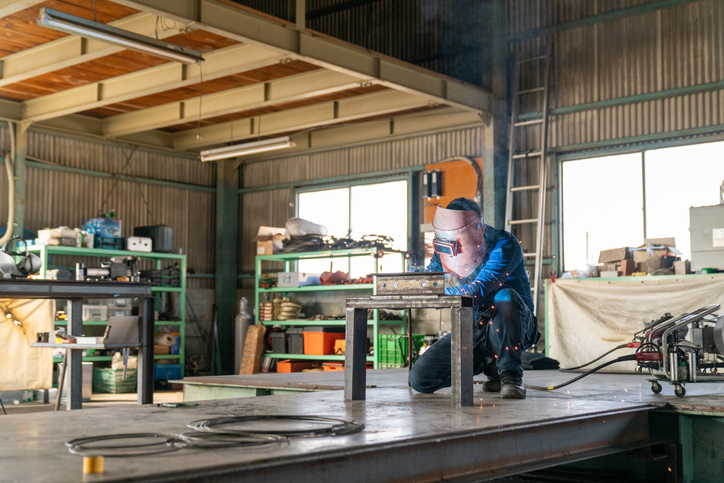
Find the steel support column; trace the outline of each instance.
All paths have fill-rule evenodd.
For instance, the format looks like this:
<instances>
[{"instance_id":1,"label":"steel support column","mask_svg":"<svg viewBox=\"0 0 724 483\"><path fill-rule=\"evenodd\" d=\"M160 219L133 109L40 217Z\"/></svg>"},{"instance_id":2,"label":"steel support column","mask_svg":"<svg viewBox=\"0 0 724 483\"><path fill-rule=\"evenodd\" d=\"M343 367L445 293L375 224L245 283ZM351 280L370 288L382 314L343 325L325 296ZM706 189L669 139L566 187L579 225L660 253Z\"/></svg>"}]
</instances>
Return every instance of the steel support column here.
<instances>
[{"instance_id":1,"label":"steel support column","mask_svg":"<svg viewBox=\"0 0 724 483\"><path fill-rule=\"evenodd\" d=\"M225 375L234 372L234 319L237 300L237 265L239 209L238 180L238 172L235 161L231 160L217 163L216 211L215 274L215 295L217 310L219 352L221 356L222 371Z\"/></svg>"},{"instance_id":2,"label":"steel support column","mask_svg":"<svg viewBox=\"0 0 724 483\"><path fill-rule=\"evenodd\" d=\"M15 159L15 216L14 214L15 224L12 234L23 237L25 204L26 200L26 178L27 168L26 164L27 144L27 135L29 124L22 122L16 123L15 136L15 146L16 150Z\"/></svg>"}]
</instances>

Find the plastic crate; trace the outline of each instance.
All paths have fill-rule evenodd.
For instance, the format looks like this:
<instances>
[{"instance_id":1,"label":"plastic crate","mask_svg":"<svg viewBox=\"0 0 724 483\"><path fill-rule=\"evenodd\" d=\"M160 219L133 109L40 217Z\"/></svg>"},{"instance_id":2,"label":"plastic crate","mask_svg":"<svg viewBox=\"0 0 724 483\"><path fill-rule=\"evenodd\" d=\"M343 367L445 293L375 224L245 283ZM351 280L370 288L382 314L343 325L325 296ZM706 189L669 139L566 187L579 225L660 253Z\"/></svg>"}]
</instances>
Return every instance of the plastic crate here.
<instances>
[{"instance_id":1,"label":"plastic crate","mask_svg":"<svg viewBox=\"0 0 724 483\"><path fill-rule=\"evenodd\" d=\"M404 363L408 355L407 350L408 348L407 337L405 337L400 344L401 335L387 334L378 334L378 344L376 349L378 353L378 368L395 368L404 367ZM424 342L424 335L413 335L413 342L415 349L421 348Z\"/></svg>"},{"instance_id":2,"label":"plastic crate","mask_svg":"<svg viewBox=\"0 0 724 483\"><path fill-rule=\"evenodd\" d=\"M108 305L87 305L83 304L82 307L82 319L85 321L103 321L108 320Z\"/></svg>"},{"instance_id":3,"label":"plastic crate","mask_svg":"<svg viewBox=\"0 0 724 483\"><path fill-rule=\"evenodd\" d=\"M164 380L168 381L171 380L177 380L182 379L182 364L154 364L154 377L155 381Z\"/></svg>"},{"instance_id":4,"label":"plastic crate","mask_svg":"<svg viewBox=\"0 0 724 483\"><path fill-rule=\"evenodd\" d=\"M128 369L126 373L126 381L123 380L123 369L116 370L108 368L93 368L93 391L99 393L110 393L114 394L123 393L133 393L137 391L137 371L134 369Z\"/></svg>"}]
</instances>

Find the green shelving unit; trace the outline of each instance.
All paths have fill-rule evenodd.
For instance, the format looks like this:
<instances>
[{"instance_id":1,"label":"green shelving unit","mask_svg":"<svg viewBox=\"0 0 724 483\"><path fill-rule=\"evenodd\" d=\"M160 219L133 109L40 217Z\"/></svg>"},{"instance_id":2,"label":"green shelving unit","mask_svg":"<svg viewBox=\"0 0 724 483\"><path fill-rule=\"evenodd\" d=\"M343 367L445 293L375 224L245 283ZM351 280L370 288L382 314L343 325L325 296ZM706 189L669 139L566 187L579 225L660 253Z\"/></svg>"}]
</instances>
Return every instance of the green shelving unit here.
<instances>
[{"instance_id":1,"label":"green shelving unit","mask_svg":"<svg viewBox=\"0 0 724 483\"><path fill-rule=\"evenodd\" d=\"M46 278L48 269L51 265L52 255L79 257L95 257L104 258L132 256L137 256L144 260L154 260L156 269L161 269L164 261L175 261L179 263L180 271L180 287L170 287L156 286L152 287L152 293L180 293L180 321L155 321L155 326L165 325L178 327L179 339L179 354L155 355L155 359L178 359L182 365L182 372L185 359L185 316L186 309L185 305L187 281L186 277L187 267L186 255L178 254L138 252L123 250L114 250L61 246L32 245L28 247L29 251L38 254L43 263L39 278ZM83 356L83 361L91 362L100 361L110 361L112 356ZM94 326L107 325L107 321L84 321L83 325ZM67 321L55 321L56 326L67 326ZM62 358L54 358L54 362L61 362Z\"/></svg>"},{"instance_id":2,"label":"green shelving unit","mask_svg":"<svg viewBox=\"0 0 724 483\"><path fill-rule=\"evenodd\" d=\"M298 287L286 287L260 288L260 284L262 272L262 262L284 262L284 271L291 271L296 261L305 260L362 257L376 257L377 249L347 249L339 250L294 253L288 253L256 256L255 265L255 320L258 324L261 295L269 293L289 294L298 293L347 292L360 296L375 294L375 284L321 285ZM373 317L367 324L373 328L373 336L374 356L367 356L367 361L373 362L374 368L378 368L380 359L377 347L380 324L399 325L401 333L405 333L406 325L403 314L403 320L390 320L380 321L379 316L379 310L374 310ZM284 326L345 326L346 320L287 320L285 321L264 321L263 324L269 326L277 325ZM320 355L264 353L262 357L281 359L315 360L344 361L344 355ZM400 272L405 272L404 252L392 250L385 250L386 254L393 253L402 254ZM374 272L379 273L379 258L374 258Z\"/></svg>"}]
</instances>

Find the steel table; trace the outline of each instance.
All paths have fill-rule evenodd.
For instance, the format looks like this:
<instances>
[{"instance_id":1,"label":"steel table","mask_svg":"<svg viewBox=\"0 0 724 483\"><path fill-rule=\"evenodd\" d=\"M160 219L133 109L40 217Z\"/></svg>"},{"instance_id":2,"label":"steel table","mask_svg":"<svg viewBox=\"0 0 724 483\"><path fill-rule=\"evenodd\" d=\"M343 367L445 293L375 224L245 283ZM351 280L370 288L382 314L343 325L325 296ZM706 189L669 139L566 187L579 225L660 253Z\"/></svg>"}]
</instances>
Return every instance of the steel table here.
<instances>
[{"instance_id":1,"label":"steel table","mask_svg":"<svg viewBox=\"0 0 724 483\"><path fill-rule=\"evenodd\" d=\"M346 327L344 400L365 400L366 372L367 309L390 309L395 310L418 309L451 309L451 367L452 389L452 408L473 406L473 319L472 298L463 296L432 295L396 296L373 296L363 298L348 298L346 305Z\"/></svg>"},{"instance_id":2,"label":"steel table","mask_svg":"<svg viewBox=\"0 0 724 483\"><path fill-rule=\"evenodd\" d=\"M0 298L47 299L64 299L68 301L68 334L80 336L83 330L82 315L82 300L93 299L136 298L142 301L139 327L138 382L138 404L149 404L153 402L154 299L150 283L122 282L62 281L29 279L0 279ZM67 409L82 409L82 349L70 349L68 369L70 383L67 402Z\"/></svg>"}]
</instances>

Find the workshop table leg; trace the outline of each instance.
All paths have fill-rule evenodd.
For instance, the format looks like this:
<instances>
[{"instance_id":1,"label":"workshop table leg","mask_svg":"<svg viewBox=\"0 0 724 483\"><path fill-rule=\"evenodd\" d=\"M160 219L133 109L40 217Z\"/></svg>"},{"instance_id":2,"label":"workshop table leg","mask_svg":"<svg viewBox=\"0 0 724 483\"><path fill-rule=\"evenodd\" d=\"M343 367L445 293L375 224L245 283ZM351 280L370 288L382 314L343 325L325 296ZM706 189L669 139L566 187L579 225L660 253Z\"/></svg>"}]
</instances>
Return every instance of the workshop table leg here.
<instances>
[{"instance_id":1,"label":"workshop table leg","mask_svg":"<svg viewBox=\"0 0 724 483\"><path fill-rule=\"evenodd\" d=\"M408 388L410 385L410 381L409 374L412 368L413 360L412 356L413 346L412 316L412 309L406 309L408 348Z\"/></svg>"},{"instance_id":2,"label":"workshop table leg","mask_svg":"<svg viewBox=\"0 0 724 483\"><path fill-rule=\"evenodd\" d=\"M367 317L367 310L348 307L346 309L346 328L344 386L344 400L364 400L366 387Z\"/></svg>"},{"instance_id":3,"label":"workshop table leg","mask_svg":"<svg viewBox=\"0 0 724 483\"><path fill-rule=\"evenodd\" d=\"M66 376L67 369L69 360L69 349L65 349L64 354L62 366L59 376L58 380L56 398L54 407L54 411L58 411L60 407L61 398Z\"/></svg>"},{"instance_id":4,"label":"workshop table leg","mask_svg":"<svg viewBox=\"0 0 724 483\"><path fill-rule=\"evenodd\" d=\"M155 329L154 298L146 298L142 300L142 316L139 321L139 341L141 344L137 361L138 365L137 372L137 390L138 404L153 404L154 376L154 335ZM183 364L185 361L179 361Z\"/></svg>"},{"instance_id":5,"label":"workshop table leg","mask_svg":"<svg viewBox=\"0 0 724 483\"><path fill-rule=\"evenodd\" d=\"M451 366L452 388L452 408L459 408L473 405L473 332L472 307L451 308L451 320L452 324L451 339Z\"/></svg>"},{"instance_id":6,"label":"workshop table leg","mask_svg":"<svg viewBox=\"0 0 724 483\"><path fill-rule=\"evenodd\" d=\"M70 410L82 409L82 350L74 349L69 349L70 354L68 358L69 384L67 388L67 409ZM82 300L78 299L72 299L68 301L69 315L68 313L69 331L69 335L79 336L83 334L82 313Z\"/></svg>"}]
</instances>

